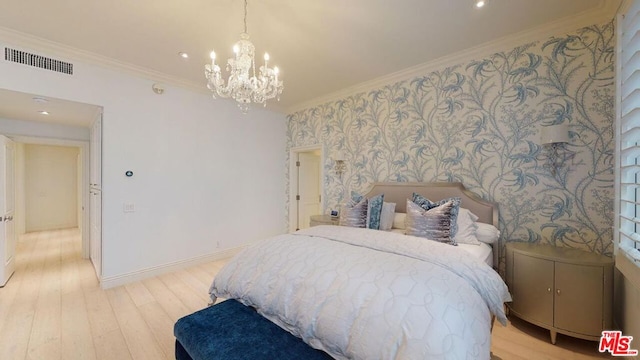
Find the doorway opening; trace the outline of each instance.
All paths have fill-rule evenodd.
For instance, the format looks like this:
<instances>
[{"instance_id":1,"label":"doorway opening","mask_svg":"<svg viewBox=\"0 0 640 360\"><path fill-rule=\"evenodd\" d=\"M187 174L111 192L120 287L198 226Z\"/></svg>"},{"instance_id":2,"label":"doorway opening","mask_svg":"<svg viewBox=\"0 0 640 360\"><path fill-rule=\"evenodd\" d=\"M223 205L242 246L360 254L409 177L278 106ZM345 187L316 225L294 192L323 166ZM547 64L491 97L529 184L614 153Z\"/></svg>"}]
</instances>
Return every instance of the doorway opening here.
<instances>
[{"instance_id":1,"label":"doorway opening","mask_svg":"<svg viewBox=\"0 0 640 360\"><path fill-rule=\"evenodd\" d=\"M97 203L99 207L101 202L93 199L102 195L99 191L101 182L101 129L103 108L99 106L0 89L0 99L4 100L1 107L10 117L0 119L0 133L10 142L13 149L11 181L15 200L15 213L9 223L12 235L10 241L0 236L0 247L11 246L5 253L14 255L18 239L31 237L39 233L57 234L63 231L74 244L74 252L84 259L91 259L99 281L101 273L101 236L92 236L101 232L101 216L92 214L91 205ZM33 253L47 250L38 246L33 248ZM45 106L49 111L35 111ZM3 225L2 233L9 227ZM69 234L63 229L72 229ZM93 232L94 226L100 232ZM21 254L15 254L19 261ZM92 227L94 221L100 222Z\"/></svg>"},{"instance_id":2,"label":"doorway opening","mask_svg":"<svg viewBox=\"0 0 640 360\"><path fill-rule=\"evenodd\" d=\"M319 145L315 146L292 148L290 152L290 198L289 231L294 231L306 228L310 226L310 216L323 213L324 208L323 187L323 167L324 159L322 147Z\"/></svg>"}]
</instances>

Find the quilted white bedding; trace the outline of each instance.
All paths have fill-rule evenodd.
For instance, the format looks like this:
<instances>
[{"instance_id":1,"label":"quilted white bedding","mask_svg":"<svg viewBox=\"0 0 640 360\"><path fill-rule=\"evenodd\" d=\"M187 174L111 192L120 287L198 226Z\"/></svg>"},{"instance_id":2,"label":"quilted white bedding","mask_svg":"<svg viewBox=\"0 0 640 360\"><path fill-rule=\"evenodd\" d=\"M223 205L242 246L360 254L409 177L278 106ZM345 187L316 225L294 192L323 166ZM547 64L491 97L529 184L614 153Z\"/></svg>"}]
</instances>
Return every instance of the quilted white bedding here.
<instances>
[{"instance_id":1,"label":"quilted white bedding","mask_svg":"<svg viewBox=\"0 0 640 360\"><path fill-rule=\"evenodd\" d=\"M216 276L210 289L211 298L234 298L257 309L262 315L297 336L313 347L325 351L337 359L490 359L491 313L502 323L507 324L502 304L511 300L506 285L495 271L480 260L455 247L423 239L374 230L332 226L318 226L294 233L277 236L260 242L246 249L226 264Z\"/></svg>"}]
</instances>

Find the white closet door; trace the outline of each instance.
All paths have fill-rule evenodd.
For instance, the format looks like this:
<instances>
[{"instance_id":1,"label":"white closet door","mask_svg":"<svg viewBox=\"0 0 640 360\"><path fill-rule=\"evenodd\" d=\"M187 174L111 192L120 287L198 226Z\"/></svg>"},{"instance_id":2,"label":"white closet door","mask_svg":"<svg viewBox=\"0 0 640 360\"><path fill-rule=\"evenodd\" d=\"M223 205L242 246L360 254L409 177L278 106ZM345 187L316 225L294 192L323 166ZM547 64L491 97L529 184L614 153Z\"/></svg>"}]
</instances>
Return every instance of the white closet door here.
<instances>
[{"instance_id":1,"label":"white closet door","mask_svg":"<svg viewBox=\"0 0 640 360\"><path fill-rule=\"evenodd\" d=\"M13 219L15 211L15 149L13 141L0 134L0 221L0 258L1 262L0 267L0 286L4 286L8 281L15 270L15 260L16 240L15 227Z\"/></svg>"}]
</instances>

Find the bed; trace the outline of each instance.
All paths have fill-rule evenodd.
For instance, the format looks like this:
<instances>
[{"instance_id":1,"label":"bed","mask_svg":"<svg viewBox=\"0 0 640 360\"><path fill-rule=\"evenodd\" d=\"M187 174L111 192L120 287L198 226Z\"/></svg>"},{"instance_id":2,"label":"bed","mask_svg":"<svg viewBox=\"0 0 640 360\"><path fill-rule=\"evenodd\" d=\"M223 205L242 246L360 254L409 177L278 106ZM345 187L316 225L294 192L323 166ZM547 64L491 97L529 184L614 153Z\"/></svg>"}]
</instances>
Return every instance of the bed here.
<instances>
[{"instance_id":1,"label":"bed","mask_svg":"<svg viewBox=\"0 0 640 360\"><path fill-rule=\"evenodd\" d=\"M227 299L253 310L246 321L239 321L242 331L253 332L246 329L247 323L267 319L269 324L274 324L286 334L302 340L307 348L336 359L489 359L491 332L494 319L506 325L504 303L511 300L505 283L487 262L497 263L498 252L489 246L489 254L473 255L461 247L388 231L338 226L319 226L288 234L284 234L260 241L229 261L216 276L210 288L211 300ZM384 202L396 202L396 213L406 212L407 199L415 192L434 200L456 197L460 198L460 206L475 214L478 222L497 226L498 207L465 190L461 183L375 183L365 197L371 198L384 193ZM211 330L211 338L226 336ZM176 344L176 356L181 345L178 337ZM183 359L206 360L186 355ZM182 337L192 335L181 329ZM199 327L198 334L208 332ZM211 306L215 311L221 303ZM255 346L263 346L259 339Z\"/></svg>"}]
</instances>

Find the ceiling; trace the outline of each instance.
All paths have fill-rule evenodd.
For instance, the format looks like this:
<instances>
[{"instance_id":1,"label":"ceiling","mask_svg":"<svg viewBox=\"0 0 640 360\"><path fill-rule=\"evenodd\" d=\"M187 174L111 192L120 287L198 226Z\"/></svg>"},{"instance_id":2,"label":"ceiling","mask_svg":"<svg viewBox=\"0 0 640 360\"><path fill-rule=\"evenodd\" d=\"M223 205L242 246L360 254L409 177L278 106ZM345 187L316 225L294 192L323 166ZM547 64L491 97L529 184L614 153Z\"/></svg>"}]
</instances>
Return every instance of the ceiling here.
<instances>
[{"instance_id":1,"label":"ceiling","mask_svg":"<svg viewBox=\"0 0 640 360\"><path fill-rule=\"evenodd\" d=\"M0 118L16 120L44 122L66 125L70 126L89 127L94 120L101 109L99 106L88 104L47 97L39 96L32 94L0 89ZM41 114L45 110L48 114Z\"/></svg>"},{"instance_id":2,"label":"ceiling","mask_svg":"<svg viewBox=\"0 0 640 360\"><path fill-rule=\"evenodd\" d=\"M285 113L345 89L516 33L583 12L618 4L620 0L490 0L484 8L476 9L472 0L249 0L247 26L258 55L268 50L271 58L270 64L279 66L285 89L278 105L270 101L268 106ZM0 23L3 28L57 43L61 48L75 50L118 64L125 64L144 72L147 77L157 76L159 80L206 91L203 69L213 48L218 55L218 63L224 63L231 54L231 47L238 39L243 26L243 2L239 0L112 0L98 1L76 0L22 0L1 2ZM7 113L1 109L11 103L0 99L0 117ZM179 52L189 53L189 59L180 58ZM262 55L256 57L257 63L261 61Z\"/></svg>"}]
</instances>

